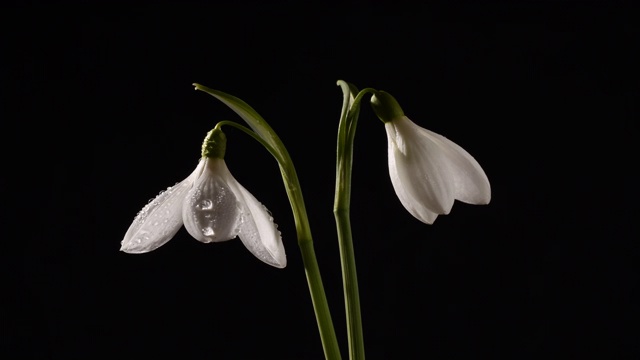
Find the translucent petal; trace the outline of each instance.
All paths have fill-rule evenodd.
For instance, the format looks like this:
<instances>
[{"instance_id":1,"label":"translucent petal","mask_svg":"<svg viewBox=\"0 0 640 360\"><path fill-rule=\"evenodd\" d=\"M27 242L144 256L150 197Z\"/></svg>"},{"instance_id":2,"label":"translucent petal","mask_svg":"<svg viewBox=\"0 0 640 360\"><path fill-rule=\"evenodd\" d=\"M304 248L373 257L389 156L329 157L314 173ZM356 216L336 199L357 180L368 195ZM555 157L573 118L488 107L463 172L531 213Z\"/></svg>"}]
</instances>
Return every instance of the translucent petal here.
<instances>
[{"instance_id":1,"label":"translucent petal","mask_svg":"<svg viewBox=\"0 0 640 360\"><path fill-rule=\"evenodd\" d=\"M121 251L129 253L144 253L152 251L168 242L178 231L183 224L182 217L182 208L183 200L188 191L192 186L193 182L202 166L198 166L191 175L181 182L174 186L168 188L151 201L138 213L121 243Z\"/></svg>"},{"instance_id":2,"label":"translucent petal","mask_svg":"<svg viewBox=\"0 0 640 360\"><path fill-rule=\"evenodd\" d=\"M474 204L487 204L490 199L490 186L484 171L472 156L458 145L440 135L420 127L407 118L403 117L385 124L389 141L388 150L390 176L395 190L404 207L415 217L424 222L431 224L439 214L449 214L455 199Z\"/></svg>"},{"instance_id":3,"label":"translucent petal","mask_svg":"<svg viewBox=\"0 0 640 360\"><path fill-rule=\"evenodd\" d=\"M205 165L201 176L197 179L185 198L182 212L185 228L194 238L204 243L225 241L235 238L238 234L238 228L237 224L241 213L236 196L221 175L228 171L223 159L204 158Z\"/></svg>"},{"instance_id":4,"label":"translucent petal","mask_svg":"<svg viewBox=\"0 0 640 360\"><path fill-rule=\"evenodd\" d=\"M273 220L273 218L265 206L258 201L254 196L237 182L228 171L226 175L228 185L231 187L238 198L242 209L242 213L238 224L239 236L246 248L259 259L268 264L278 268L284 268L286 265L286 256L283 244L282 245L281 234Z\"/></svg>"},{"instance_id":5,"label":"translucent petal","mask_svg":"<svg viewBox=\"0 0 640 360\"><path fill-rule=\"evenodd\" d=\"M436 133L423 129L426 133L430 134L433 138L439 140L442 151L447 161L449 174L448 175L452 180L455 199L466 203L478 205L489 204L491 197L491 190L489 181L484 171L476 160L466 151L461 147L445 137Z\"/></svg>"},{"instance_id":6,"label":"translucent petal","mask_svg":"<svg viewBox=\"0 0 640 360\"><path fill-rule=\"evenodd\" d=\"M421 132L423 129L417 128L406 122L402 118L385 124L389 141L388 149L390 178L402 203L410 211L424 212L419 209L424 208L430 212L438 214L445 214L449 212L454 202L453 191L453 185L449 180L446 159L441 156L441 152L437 144L422 136Z\"/></svg>"},{"instance_id":7,"label":"translucent petal","mask_svg":"<svg viewBox=\"0 0 640 360\"><path fill-rule=\"evenodd\" d=\"M389 149L389 170L392 183L397 196L407 211L416 218L424 223L431 224L434 222L438 215L437 213L431 210L415 197L408 186L405 186L404 182L398 174L398 171L395 159L391 154L392 149Z\"/></svg>"}]
</instances>

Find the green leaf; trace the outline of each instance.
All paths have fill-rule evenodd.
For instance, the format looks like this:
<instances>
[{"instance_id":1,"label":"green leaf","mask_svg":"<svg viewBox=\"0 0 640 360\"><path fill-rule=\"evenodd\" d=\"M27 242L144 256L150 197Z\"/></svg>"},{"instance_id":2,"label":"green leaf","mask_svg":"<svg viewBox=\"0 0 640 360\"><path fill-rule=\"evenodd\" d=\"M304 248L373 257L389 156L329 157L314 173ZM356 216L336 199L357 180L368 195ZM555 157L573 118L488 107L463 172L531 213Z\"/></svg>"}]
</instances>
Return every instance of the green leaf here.
<instances>
[{"instance_id":1,"label":"green leaf","mask_svg":"<svg viewBox=\"0 0 640 360\"><path fill-rule=\"evenodd\" d=\"M211 95L221 101L239 115L257 135L272 147L277 153L279 160L287 161L289 157L281 141L273 129L268 124L252 107L242 100L236 97L218 90L212 89L194 82L195 89L200 90Z\"/></svg>"}]
</instances>

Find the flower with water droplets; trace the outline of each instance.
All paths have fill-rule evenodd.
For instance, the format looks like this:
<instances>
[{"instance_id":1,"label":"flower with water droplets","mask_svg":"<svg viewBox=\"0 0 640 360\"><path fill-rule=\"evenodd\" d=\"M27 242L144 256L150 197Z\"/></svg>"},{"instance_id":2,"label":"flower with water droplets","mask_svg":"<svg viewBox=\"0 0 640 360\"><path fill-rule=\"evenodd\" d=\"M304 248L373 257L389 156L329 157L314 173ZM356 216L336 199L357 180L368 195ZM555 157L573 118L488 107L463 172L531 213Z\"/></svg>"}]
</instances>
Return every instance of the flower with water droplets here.
<instances>
[{"instance_id":1,"label":"flower with water droplets","mask_svg":"<svg viewBox=\"0 0 640 360\"><path fill-rule=\"evenodd\" d=\"M388 140L388 155L389 171L394 189L403 206L417 219L431 225L439 214L449 214L455 199L470 204L488 204L492 195L488 179L478 162L465 150L447 138L417 125L405 116L397 101L388 93L379 90L371 99L371 103L378 117L384 122Z\"/></svg>"},{"instance_id":2,"label":"flower with water droplets","mask_svg":"<svg viewBox=\"0 0 640 360\"><path fill-rule=\"evenodd\" d=\"M217 128L208 133L202 148L202 156L196 168L186 179L161 193L141 210L135 218L121 243L121 251L129 253L144 253L154 250L169 241L183 225L191 236L204 243L224 241L239 237L247 249L263 262L278 268L284 268L286 264L286 257L280 233L269 212L253 195L237 182L228 169L224 160L226 138L223 132Z\"/></svg>"}]
</instances>

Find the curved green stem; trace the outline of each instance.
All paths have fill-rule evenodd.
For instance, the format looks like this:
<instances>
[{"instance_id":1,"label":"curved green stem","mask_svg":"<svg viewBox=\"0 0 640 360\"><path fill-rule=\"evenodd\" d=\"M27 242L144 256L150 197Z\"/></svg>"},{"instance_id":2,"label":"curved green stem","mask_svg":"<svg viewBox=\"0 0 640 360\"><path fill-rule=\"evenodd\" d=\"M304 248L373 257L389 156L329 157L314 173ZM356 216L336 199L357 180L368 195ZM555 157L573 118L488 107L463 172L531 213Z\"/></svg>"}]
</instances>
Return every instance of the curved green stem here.
<instances>
[{"instance_id":1,"label":"curved green stem","mask_svg":"<svg viewBox=\"0 0 640 360\"><path fill-rule=\"evenodd\" d=\"M338 131L336 169L336 183L334 205L334 214L336 223L342 269L349 351L349 357L353 360L361 360L365 358L365 353L357 276L355 256L353 245L350 218L351 178L352 172L353 150L356 126L358 121L360 101L364 95L376 91L370 88L366 88L359 92L355 98L351 94L358 90L343 81L337 82L342 88L344 95L343 106Z\"/></svg>"},{"instance_id":2,"label":"curved green stem","mask_svg":"<svg viewBox=\"0 0 640 360\"><path fill-rule=\"evenodd\" d=\"M223 126L231 126L242 131L253 138L253 139L257 141L268 150L273 157L279 162L277 163L281 163L284 161L280 157L280 155L270 144L265 141L252 130L244 126L233 121L226 120L222 120L217 123L214 128L219 129Z\"/></svg>"},{"instance_id":3,"label":"curved green stem","mask_svg":"<svg viewBox=\"0 0 640 360\"><path fill-rule=\"evenodd\" d=\"M293 163L287 150L275 132L259 114L245 102L238 98L220 91L211 89L198 84L194 84L197 90L203 91L213 96L234 110L251 128L262 141L278 161L283 180L293 213L300 251L301 251L307 280L325 357L328 360L340 360L341 356L322 281L318 264L316 259L311 232L300 185Z\"/></svg>"}]
</instances>

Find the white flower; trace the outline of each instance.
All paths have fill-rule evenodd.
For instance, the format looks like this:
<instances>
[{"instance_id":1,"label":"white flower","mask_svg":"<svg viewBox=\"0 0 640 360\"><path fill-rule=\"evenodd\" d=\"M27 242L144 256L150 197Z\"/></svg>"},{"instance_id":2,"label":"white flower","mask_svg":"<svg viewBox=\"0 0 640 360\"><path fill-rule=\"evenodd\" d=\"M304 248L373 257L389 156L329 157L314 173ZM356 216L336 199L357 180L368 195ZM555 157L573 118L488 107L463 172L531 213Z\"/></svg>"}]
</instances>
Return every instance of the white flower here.
<instances>
[{"instance_id":1,"label":"white flower","mask_svg":"<svg viewBox=\"0 0 640 360\"><path fill-rule=\"evenodd\" d=\"M249 251L262 261L277 268L284 268L286 264L286 257L280 234L268 210L249 192L236 181L229 171L223 158L203 156L194 171L183 181L161 193L141 210L135 218L121 243L121 251L129 253L144 253L154 250L169 241L184 224L188 232L196 239L204 243L226 241L238 236Z\"/></svg>"},{"instance_id":2,"label":"white flower","mask_svg":"<svg viewBox=\"0 0 640 360\"><path fill-rule=\"evenodd\" d=\"M491 197L490 185L487 177L477 161L461 147L443 136L418 126L403 114L385 122L388 141L388 153L389 171L394 189L403 206L417 219L431 225L439 214L449 214L455 200L473 204L488 204Z\"/></svg>"}]
</instances>

